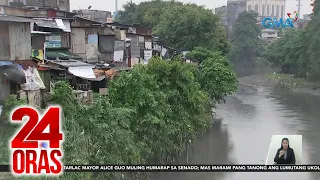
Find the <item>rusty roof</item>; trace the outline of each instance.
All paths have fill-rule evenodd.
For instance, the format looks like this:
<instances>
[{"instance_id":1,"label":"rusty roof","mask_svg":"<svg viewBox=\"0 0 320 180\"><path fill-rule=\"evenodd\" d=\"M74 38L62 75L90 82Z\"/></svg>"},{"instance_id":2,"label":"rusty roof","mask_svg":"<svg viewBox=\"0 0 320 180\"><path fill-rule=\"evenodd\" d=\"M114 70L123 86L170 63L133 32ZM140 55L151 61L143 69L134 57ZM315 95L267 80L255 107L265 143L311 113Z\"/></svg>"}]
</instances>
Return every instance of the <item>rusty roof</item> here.
<instances>
[{"instance_id":1,"label":"rusty roof","mask_svg":"<svg viewBox=\"0 0 320 180\"><path fill-rule=\"evenodd\" d=\"M75 67L88 66L93 68L96 66L89 64L79 61L70 59L71 60L51 60L49 61L48 59L48 63L51 63L55 64L60 66L69 68L70 67ZM48 65L50 64L46 64Z\"/></svg>"},{"instance_id":2,"label":"rusty roof","mask_svg":"<svg viewBox=\"0 0 320 180\"><path fill-rule=\"evenodd\" d=\"M27 69L30 67L28 66L33 67L37 67L37 63L31 60L15 60L14 62L17 64L21 65L23 68L23 69Z\"/></svg>"}]
</instances>

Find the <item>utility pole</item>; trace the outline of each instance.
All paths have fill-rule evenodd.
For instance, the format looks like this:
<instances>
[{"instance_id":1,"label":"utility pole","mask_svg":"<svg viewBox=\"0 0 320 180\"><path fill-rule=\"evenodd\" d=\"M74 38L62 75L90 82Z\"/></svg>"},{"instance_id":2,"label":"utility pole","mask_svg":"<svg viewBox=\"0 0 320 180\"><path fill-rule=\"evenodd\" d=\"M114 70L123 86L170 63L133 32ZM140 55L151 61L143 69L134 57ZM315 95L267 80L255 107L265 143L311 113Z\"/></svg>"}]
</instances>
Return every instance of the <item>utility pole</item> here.
<instances>
[{"instance_id":1,"label":"utility pole","mask_svg":"<svg viewBox=\"0 0 320 180\"><path fill-rule=\"evenodd\" d=\"M119 11L118 10L118 0L115 0L115 12Z\"/></svg>"},{"instance_id":2,"label":"utility pole","mask_svg":"<svg viewBox=\"0 0 320 180\"><path fill-rule=\"evenodd\" d=\"M301 6L301 0L297 0L298 2L298 6L297 4L298 8L298 19L300 19L300 14L301 10L300 12L301 8L302 4Z\"/></svg>"}]
</instances>

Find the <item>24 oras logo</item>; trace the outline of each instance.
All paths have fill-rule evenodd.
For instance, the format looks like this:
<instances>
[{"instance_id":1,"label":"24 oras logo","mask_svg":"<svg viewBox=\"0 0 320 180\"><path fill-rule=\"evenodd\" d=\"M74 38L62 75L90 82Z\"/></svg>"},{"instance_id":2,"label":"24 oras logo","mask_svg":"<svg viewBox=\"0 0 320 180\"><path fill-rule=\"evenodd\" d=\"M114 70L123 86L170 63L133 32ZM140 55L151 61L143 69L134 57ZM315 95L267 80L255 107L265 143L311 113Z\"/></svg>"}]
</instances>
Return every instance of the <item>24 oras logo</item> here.
<instances>
[{"instance_id":1,"label":"24 oras logo","mask_svg":"<svg viewBox=\"0 0 320 180\"><path fill-rule=\"evenodd\" d=\"M298 18L299 16L297 11L294 11L294 13L287 13L288 18L285 20L281 18L280 17L278 21L277 18L271 19L273 18L264 18L262 21L262 23L263 27L268 28L274 28L276 26L278 29L281 25L284 28L289 27L293 28L294 27L293 22L298 20Z\"/></svg>"},{"instance_id":2,"label":"24 oras logo","mask_svg":"<svg viewBox=\"0 0 320 180\"><path fill-rule=\"evenodd\" d=\"M61 161L63 154L61 148L64 137L61 127L61 112L62 110L60 106L50 106L40 117L40 113L34 108L25 106L14 109L11 115L11 119L12 123L24 123L24 125L13 137L10 143L11 151L11 170L14 175L60 175L63 171L63 165ZM27 120L23 120L27 117Z\"/></svg>"}]
</instances>

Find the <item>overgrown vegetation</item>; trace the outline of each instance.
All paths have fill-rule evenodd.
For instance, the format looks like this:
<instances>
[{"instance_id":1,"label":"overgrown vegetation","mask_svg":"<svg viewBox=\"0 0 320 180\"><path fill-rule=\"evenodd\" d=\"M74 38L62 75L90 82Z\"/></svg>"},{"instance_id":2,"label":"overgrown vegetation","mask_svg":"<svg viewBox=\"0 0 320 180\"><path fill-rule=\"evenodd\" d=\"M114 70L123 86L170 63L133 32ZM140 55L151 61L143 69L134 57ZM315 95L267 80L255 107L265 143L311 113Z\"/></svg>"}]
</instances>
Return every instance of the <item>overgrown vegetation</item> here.
<instances>
[{"instance_id":1,"label":"overgrown vegetation","mask_svg":"<svg viewBox=\"0 0 320 180\"><path fill-rule=\"evenodd\" d=\"M271 74L266 77L266 78L270 84L274 87L282 89L290 89L301 88L310 86L311 85L307 83L305 79L299 78L295 78L291 76L293 75L285 74Z\"/></svg>"},{"instance_id":2,"label":"overgrown vegetation","mask_svg":"<svg viewBox=\"0 0 320 180\"><path fill-rule=\"evenodd\" d=\"M224 97L235 91L237 87L237 81L236 76L233 71L230 71L230 64L222 54L222 53L218 51L212 52L202 47L197 47L192 51L185 56L191 59L196 60L200 63L198 80L201 85L202 89L203 89L207 92L214 103L219 102L224 100Z\"/></svg>"},{"instance_id":3,"label":"overgrown vegetation","mask_svg":"<svg viewBox=\"0 0 320 180\"><path fill-rule=\"evenodd\" d=\"M25 99L21 99L19 100L14 96L12 95L8 97L4 103L4 104L0 118L2 120L6 120L10 115L11 112L13 108L17 106L26 104L27 101ZM5 122L7 121L3 121Z\"/></svg>"},{"instance_id":4,"label":"overgrown vegetation","mask_svg":"<svg viewBox=\"0 0 320 180\"><path fill-rule=\"evenodd\" d=\"M182 61L177 58L170 61L164 61L157 57L152 58L147 65L137 65L130 72L126 72L110 84L109 96L97 96L92 105L85 105L80 103L72 92L70 85L62 81L56 84L51 102L62 106L64 111L63 128L66 139L63 147L64 153L63 163L68 164L160 164L173 162L180 152L184 150L187 143L191 142L205 131L212 124L212 101L217 102L236 90L236 78L226 60L218 53L212 53L202 48L198 48L191 54L196 54L201 50L208 53L199 67ZM91 173L66 173L59 179L124 179L130 176L139 179L148 179L147 174L141 174L103 173L99 174Z\"/></svg>"},{"instance_id":5,"label":"overgrown vegetation","mask_svg":"<svg viewBox=\"0 0 320 180\"><path fill-rule=\"evenodd\" d=\"M124 73L110 85L109 97L103 96L96 99L92 106L84 106L78 102L72 94L69 86L65 83L59 83L55 89L54 101L64 107L64 129L67 139L64 146L65 155L64 162L68 164L160 164L173 162L178 154L184 150L186 143L193 140L211 125L211 113L210 97L221 97L234 91L236 87L235 75L224 59L215 53L215 57L211 57L204 60L200 69L190 64L182 62L178 58L171 61L164 61L156 57L152 58L148 65L136 65L131 72ZM116 173L110 174L106 173L97 175L76 173L71 178L81 179L90 178L120 179L124 174ZM220 86L202 86L201 82L206 76L210 77L215 81L220 81ZM207 69L215 68L214 74L207 75ZM214 67L209 62L215 63L218 67ZM229 84L229 88L222 86ZM71 176L67 173L66 177ZM226 76L222 78L221 74Z\"/></svg>"},{"instance_id":6,"label":"overgrown vegetation","mask_svg":"<svg viewBox=\"0 0 320 180\"><path fill-rule=\"evenodd\" d=\"M161 41L166 45L181 50L191 50L198 46L201 46L212 51L219 50L226 54L229 50L229 46L226 40L226 35L221 25L220 20L218 15L213 14L211 10L195 4L186 4L176 1L152 0L154 1L147 1L137 4L128 2L124 7L124 11L120 11L118 21L127 24L139 24L145 27L149 27L153 29L153 33L158 36Z\"/></svg>"},{"instance_id":7,"label":"overgrown vegetation","mask_svg":"<svg viewBox=\"0 0 320 180\"><path fill-rule=\"evenodd\" d=\"M3 137L3 139L0 143L0 164L9 164L8 160L10 159L10 152L8 146L8 142L11 137L15 132L18 125L14 125L9 123L8 120L11 112L14 107L27 104L25 99L17 100L16 96L9 96L7 100L4 103L3 110L0 117L0 137ZM0 173L0 179L12 179L10 173Z\"/></svg>"},{"instance_id":8,"label":"overgrown vegetation","mask_svg":"<svg viewBox=\"0 0 320 180\"><path fill-rule=\"evenodd\" d=\"M279 40L278 40L268 48L264 56L275 67L279 68L281 71L281 73L290 74L294 75L295 77L306 78L313 81L320 81L320 53L319 49L320 39L320 4L319 0L314 0L314 12L312 15L311 20L304 29L294 29L285 33L285 35Z\"/></svg>"}]
</instances>

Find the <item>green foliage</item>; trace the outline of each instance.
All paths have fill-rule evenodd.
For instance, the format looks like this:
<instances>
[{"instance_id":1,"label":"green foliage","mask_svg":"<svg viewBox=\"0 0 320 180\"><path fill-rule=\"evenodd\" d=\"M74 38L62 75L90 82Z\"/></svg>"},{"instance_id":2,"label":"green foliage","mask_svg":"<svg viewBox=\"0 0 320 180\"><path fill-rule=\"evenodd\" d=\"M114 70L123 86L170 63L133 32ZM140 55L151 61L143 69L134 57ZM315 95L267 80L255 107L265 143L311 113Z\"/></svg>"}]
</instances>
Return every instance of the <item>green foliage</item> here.
<instances>
[{"instance_id":1,"label":"green foliage","mask_svg":"<svg viewBox=\"0 0 320 180\"><path fill-rule=\"evenodd\" d=\"M183 151L187 143L193 140L210 126L212 121L211 110L212 106L210 96L216 100L220 99L234 90L236 82L231 78L232 72L225 59L218 53L212 53L202 48L197 48L209 53L200 68L184 62L177 58L170 61L164 61L157 57L153 57L147 65L137 65L129 72L125 72L110 84L109 96L95 96L94 103L90 105L83 105L76 98L69 84L63 81L56 83L52 97L52 104L58 104L62 106L64 111L63 128L66 137L63 147L64 153L63 164L157 164L172 162L179 152ZM96 174L92 173L66 173L58 179L125 179L133 176L139 179L147 178L146 174L133 174L111 173ZM210 78L208 85L204 86L205 78Z\"/></svg>"},{"instance_id":2,"label":"green foliage","mask_svg":"<svg viewBox=\"0 0 320 180\"><path fill-rule=\"evenodd\" d=\"M304 30L290 30L292 31L287 31L285 35L279 40L275 43L270 45L266 51L264 55L266 60L267 60L272 63L273 66L281 69L281 72L291 74L300 74L304 72L299 72L299 66L301 65L305 65L305 62L301 62L301 64L299 64L299 55L304 48L302 43L304 36L303 37Z\"/></svg>"},{"instance_id":3,"label":"green foliage","mask_svg":"<svg viewBox=\"0 0 320 180\"><path fill-rule=\"evenodd\" d=\"M25 99L18 99L14 96L10 95L6 100L3 105L3 110L1 114L0 121L0 135L1 137L5 137L0 143L0 163L3 164L9 164L8 161L10 158L9 144L9 140L11 137L15 132L19 126L20 125L14 125L9 122L9 119L11 111L18 106L25 105L28 103ZM10 177L10 173L0 173L0 178L9 179L8 177Z\"/></svg>"},{"instance_id":4,"label":"green foliage","mask_svg":"<svg viewBox=\"0 0 320 180\"><path fill-rule=\"evenodd\" d=\"M231 44L232 44L230 54L229 52L228 58L236 67L240 69L244 67L253 69L255 66L255 61L259 54L260 45L260 41L259 36L261 35L261 31L257 23L257 13L252 11L248 12L244 11L239 14L236 22L233 27Z\"/></svg>"},{"instance_id":5,"label":"green foliage","mask_svg":"<svg viewBox=\"0 0 320 180\"><path fill-rule=\"evenodd\" d=\"M200 63L204 61L205 59L212 58L216 61L223 64L227 66L229 64L225 59L221 58L222 54L220 52L216 51L217 52L210 51L207 49L203 47L196 47L191 51L186 54L186 58L198 61Z\"/></svg>"},{"instance_id":6,"label":"green foliage","mask_svg":"<svg viewBox=\"0 0 320 180\"><path fill-rule=\"evenodd\" d=\"M158 36L165 45L182 50L190 50L198 46L202 46L212 51L217 50L221 51L226 54L229 50L229 46L226 40L226 36L224 31L220 24L219 16L213 14L211 10L205 8L194 4L185 4L175 1L170 1L157 0L153 1L148 1L138 4L133 4L129 3L124 6L124 10L119 13L120 16L118 20L119 22L131 24L137 23L143 26L153 28L153 32Z\"/></svg>"},{"instance_id":7,"label":"green foliage","mask_svg":"<svg viewBox=\"0 0 320 180\"><path fill-rule=\"evenodd\" d=\"M225 58L220 52L212 52L202 47L197 47L192 51L186 54L186 58L197 60L200 64L198 78L199 82L204 90L209 93L211 98L214 102L218 102L224 99L225 96L231 94L236 90L237 86L237 81L236 76L232 70L228 62Z\"/></svg>"},{"instance_id":8,"label":"green foliage","mask_svg":"<svg viewBox=\"0 0 320 180\"><path fill-rule=\"evenodd\" d=\"M309 86L305 79L299 78L295 78L290 75L286 74L271 74L266 77L269 83L272 84L273 87L284 89L291 89L303 87Z\"/></svg>"},{"instance_id":9,"label":"green foliage","mask_svg":"<svg viewBox=\"0 0 320 180\"><path fill-rule=\"evenodd\" d=\"M183 6L173 6L165 10L162 15L158 25L156 27L155 34L159 36L160 39L170 46L189 50L193 49L198 46L201 46L213 51L216 50L220 50L219 48L226 48L225 34L222 29L220 25L220 20L218 16L212 13L212 11L195 5L185 5ZM226 52L229 50L223 49L222 51Z\"/></svg>"},{"instance_id":10,"label":"green foliage","mask_svg":"<svg viewBox=\"0 0 320 180\"><path fill-rule=\"evenodd\" d=\"M264 53L264 58L273 64L273 66L280 68L282 73L292 74L297 77L308 78L309 80L318 81L320 80L320 54L319 50L320 36L320 4L318 0L314 1L314 13L312 14L312 18L305 29L294 30L287 32L283 38L277 41L273 44L269 46L265 54Z\"/></svg>"},{"instance_id":11,"label":"green foliage","mask_svg":"<svg viewBox=\"0 0 320 180\"><path fill-rule=\"evenodd\" d=\"M147 1L137 4L129 2L123 6L124 11L119 11L119 16L117 20L116 21L126 24L138 24L142 26L147 27L154 28L158 23L160 21L162 12L167 8L171 6L178 5L182 5L182 3L174 1L153 0L151 1Z\"/></svg>"},{"instance_id":12,"label":"green foliage","mask_svg":"<svg viewBox=\"0 0 320 180\"><path fill-rule=\"evenodd\" d=\"M4 103L3 108L1 115L1 118L0 119L7 119L9 117L12 110L13 109L18 106L22 105L26 105L27 103L28 102L24 99L18 99L14 96L10 95L6 100Z\"/></svg>"},{"instance_id":13,"label":"green foliage","mask_svg":"<svg viewBox=\"0 0 320 180\"><path fill-rule=\"evenodd\" d=\"M227 62L224 57L219 54L220 53L215 53L214 57L210 57L204 60L200 65L200 76L199 80L203 88L204 89L209 93L211 98L216 102L221 102L219 101L224 100L224 97L231 94L235 92L237 88L237 79L235 73L231 70L231 66L230 65L225 63L220 63L223 62Z\"/></svg>"},{"instance_id":14,"label":"green foliage","mask_svg":"<svg viewBox=\"0 0 320 180\"><path fill-rule=\"evenodd\" d=\"M166 159L167 155L172 156L183 150L186 141L190 139L194 139L195 135L205 129L209 125L208 112L207 106L209 102L206 94L200 90L200 86L196 81L194 74L195 68L189 64L180 62L175 60L166 62L158 58L153 58L146 66L135 66L133 70L129 73L121 75L119 79L111 85L110 91L110 101L118 107L126 106L134 108L136 113L131 122L131 129L136 136L137 141L141 144L142 151L146 159L151 163L159 163L159 160Z\"/></svg>"},{"instance_id":15,"label":"green foliage","mask_svg":"<svg viewBox=\"0 0 320 180\"><path fill-rule=\"evenodd\" d=\"M63 127L66 139L63 147L64 151L64 163L69 164L131 164L140 163L140 154L134 141L132 132L128 129L130 121L132 117L132 110L124 108L113 108L106 97L102 97L96 98L94 104L87 106L82 105L76 98L70 86L64 82L60 82L55 85L53 99L53 103L61 105L63 107L64 115ZM74 173L64 175L77 179L89 179L94 178L93 174L89 173ZM122 176L121 174L115 173L104 173L102 177L107 178L116 179Z\"/></svg>"},{"instance_id":16,"label":"green foliage","mask_svg":"<svg viewBox=\"0 0 320 180\"><path fill-rule=\"evenodd\" d=\"M313 7L313 11L312 15L314 16L318 16L316 15L320 14L320 1L318 0L313 0L313 3L311 4Z\"/></svg>"}]
</instances>

